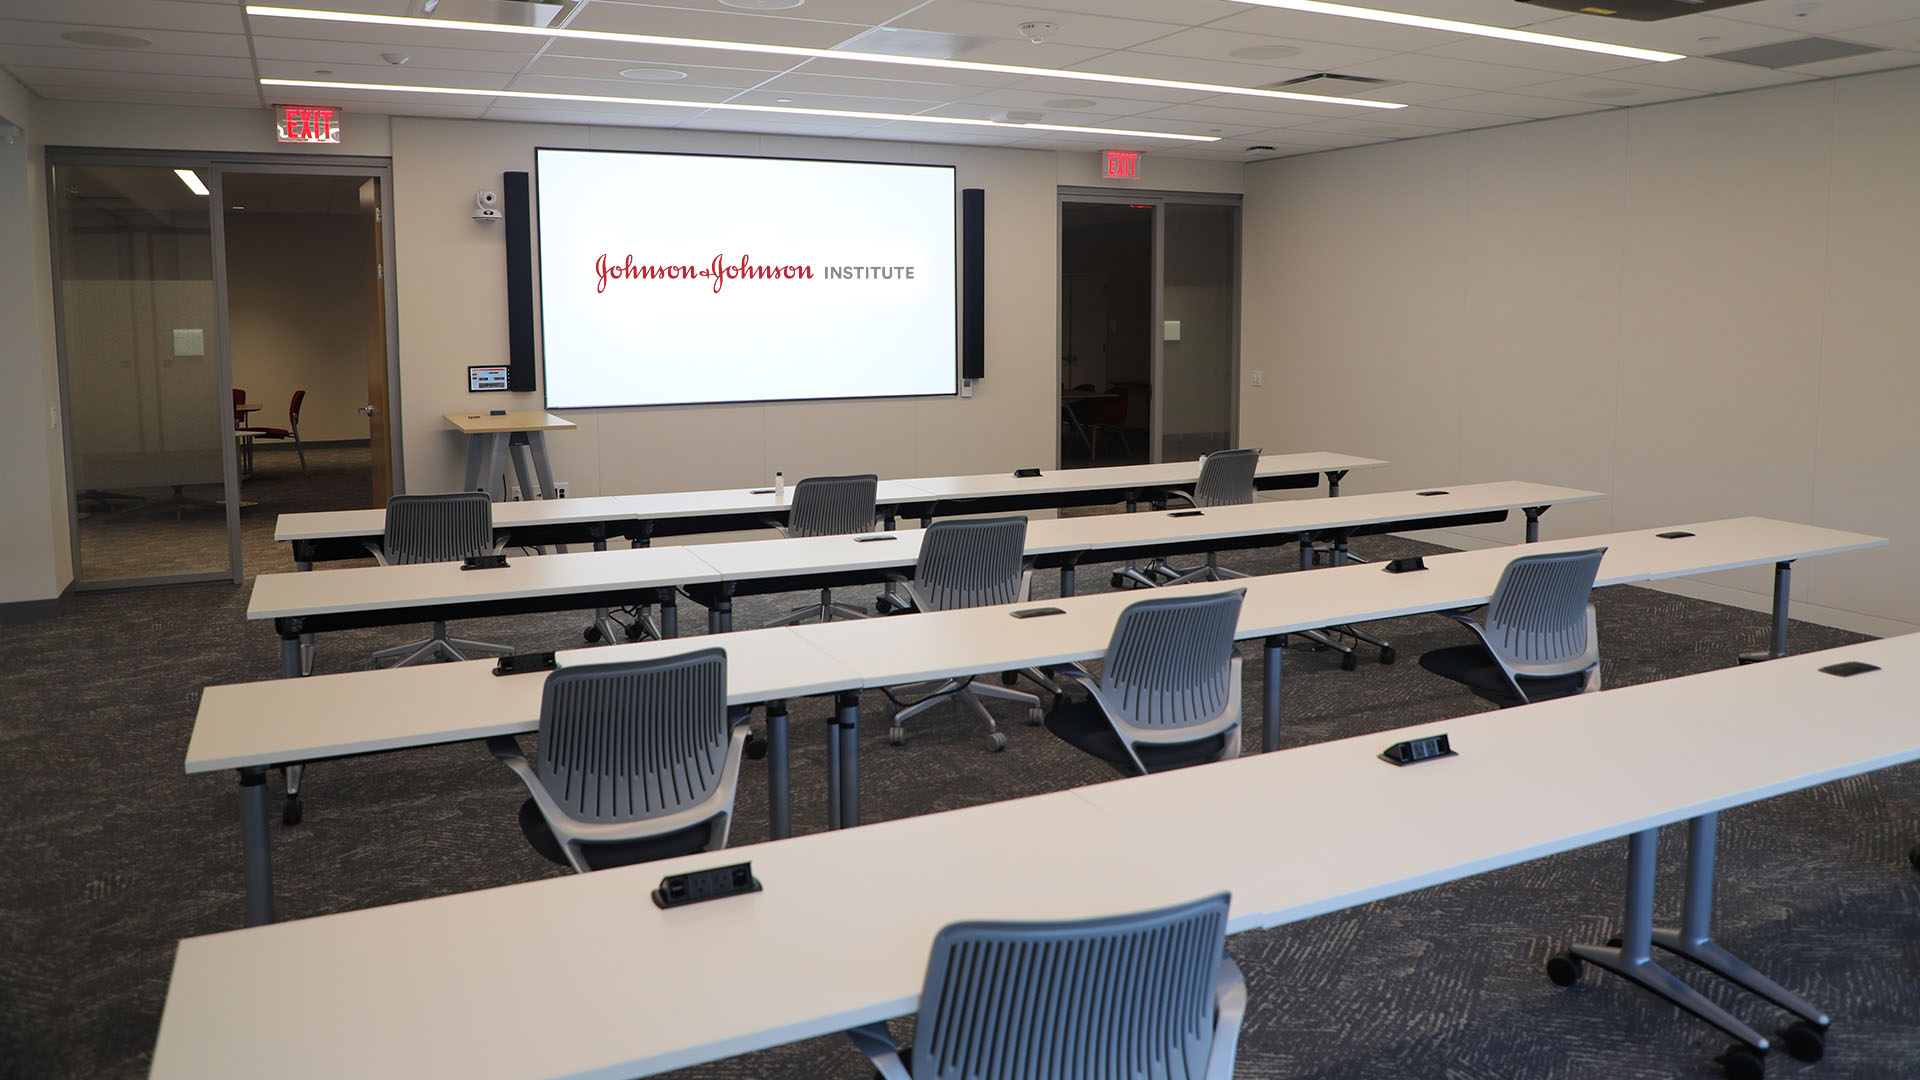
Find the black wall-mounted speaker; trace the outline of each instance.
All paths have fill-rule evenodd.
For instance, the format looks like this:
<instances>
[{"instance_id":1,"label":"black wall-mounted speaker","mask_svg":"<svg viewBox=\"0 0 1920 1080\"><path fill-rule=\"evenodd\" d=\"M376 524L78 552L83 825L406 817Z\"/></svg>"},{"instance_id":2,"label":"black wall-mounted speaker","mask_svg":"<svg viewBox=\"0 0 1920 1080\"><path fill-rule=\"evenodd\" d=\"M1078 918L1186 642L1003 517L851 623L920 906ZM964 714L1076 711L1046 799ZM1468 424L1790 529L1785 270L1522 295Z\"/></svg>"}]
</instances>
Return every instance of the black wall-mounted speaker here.
<instances>
[{"instance_id":1,"label":"black wall-mounted speaker","mask_svg":"<svg viewBox=\"0 0 1920 1080\"><path fill-rule=\"evenodd\" d=\"M532 391L536 389L531 233L532 229L529 174L523 171L503 173L504 214L506 231L505 243L509 361L508 389L512 391Z\"/></svg>"},{"instance_id":2,"label":"black wall-mounted speaker","mask_svg":"<svg viewBox=\"0 0 1920 1080\"><path fill-rule=\"evenodd\" d=\"M968 188L961 191L961 297L960 316L961 370L964 379L980 379L984 377L984 228L985 224L984 189Z\"/></svg>"}]
</instances>

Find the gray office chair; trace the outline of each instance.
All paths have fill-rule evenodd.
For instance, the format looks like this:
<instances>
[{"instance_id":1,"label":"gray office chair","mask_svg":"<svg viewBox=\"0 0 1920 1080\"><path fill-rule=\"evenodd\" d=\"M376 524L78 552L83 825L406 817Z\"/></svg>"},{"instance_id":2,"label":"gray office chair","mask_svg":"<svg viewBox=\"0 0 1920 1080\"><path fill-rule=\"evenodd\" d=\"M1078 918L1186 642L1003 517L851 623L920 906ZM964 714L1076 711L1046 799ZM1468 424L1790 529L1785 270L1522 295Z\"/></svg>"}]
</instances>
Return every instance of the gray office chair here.
<instances>
[{"instance_id":1,"label":"gray office chair","mask_svg":"<svg viewBox=\"0 0 1920 1080\"><path fill-rule=\"evenodd\" d=\"M1026 598L1030 575L1024 561L1025 516L937 521L926 529L912 579L904 584L916 609L926 612L1020 602ZM948 699L983 718L989 730L988 745L994 752L1005 748L1006 739L978 696L983 695L1022 703L1028 706L1030 723L1038 724L1043 714L1038 696L965 676L944 681L915 703L907 704L891 690L885 691L895 710L889 737L894 746L906 744L905 721ZM1053 685L1044 673L1031 669L1020 672L1050 691Z\"/></svg>"},{"instance_id":2,"label":"gray office chair","mask_svg":"<svg viewBox=\"0 0 1920 1080\"><path fill-rule=\"evenodd\" d=\"M1157 597L1136 602L1120 614L1098 679L1076 665L1061 666L1056 674L1083 686L1092 695L1084 702L1061 701L1045 718L1047 728L1068 743L1111 764L1122 775L1140 775L1237 757L1241 742L1241 661L1234 638L1245 589L1199 595Z\"/></svg>"},{"instance_id":3,"label":"gray office chair","mask_svg":"<svg viewBox=\"0 0 1920 1080\"><path fill-rule=\"evenodd\" d=\"M490 498L483 492L459 492L438 494L393 496L387 504L383 537L379 545L364 545L382 566L459 561L475 555L499 553L505 545L494 540ZM439 655L454 661L466 661L468 653L488 656L513 655L513 647L448 637L445 620L433 620L430 638L378 651L373 656L374 667L387 658L401 657L393 666L407 666Z\"/></svg>"},{"instance_id":4,"label":"gray office chair","mask_svg":"<svg viewBox=\"0 0 1920 1080\"><path fill-rule=\"evenodd\" d=\"M1214 452L1203 457L1200 471L1193 493L1175 491L1170 494L1197 509L1220 506L1251 504L1255 499L1255 476L1262 451L1258 448L1241 448ZM1144 575L1134 574L1129 579L1137 582L1143 580L1149 585L1180 584L1198 580L1217 581L1248 576L1243 573L1218 566L1217 552L1208 552L1205 564L1183 569L1174 567L1161 559L1155 559L1147 567ZM1130 567L1121 574L1132 572Z\"/></svg>"},{"instance_id":5,"label":"gray office chair","mask_svg":"<svg viewBox=\"0 0 1920 1080\"><path fill-rule=\"evenodd\" d=\"M1480 644L1449 647L1424 653L1419 663L1428 670L1467 685L1478 696L1505 707L1600 690L1599 657L1595 618L1590 596L1605 549L1518 556L1507 565L1479 621L1469 611L1441 613L1472 630Z\"/></svg>"},{"instance_id":6,"label":"gray office chair","mask_svg":"<svg viewBox=\"0 0 1920 1080\"><path fill-rule=\"evenodd\" d=\"M580 872L723 848L727 841L748 726L730 722L726 701L726 657L721 648L658 659L563 668L548 675L541 700L537 767L529 765L512 735L489 738L489 749L521 778L531 795L519 812L520 826L533 847L550 860Z\"/></svg>"},{"instance_id":7,"label":"gray office chair","mask_svg":"<svg viewBox=\"0 0 1920 1080\"><path fill-rule=\"evenodd\" d=\"M885 1080L1139 1080L1230 1080L1246 1003L1245 978L1223 947L1230 896L1221 894L1189 903L1136 914L1054 922L963 922L944 927L933 942L910 1050L897 1049L884 1021L847 1031Z\"/></svg>"},{"instance_id":8,"label":"gray office chair","mask_svg":"<svg viewBox=\"0 0 1920 1080\"><path fill-rule=\"evenodd\" d=\"M811 477L800 480L794 487L790 512L782 533L790 537L841 535L870 531L875 526L877 476L873 474ZM854 606L833 602L830 589L822 588L818 603L799 607L769 625L776 627L811 621L828 622L837 615L844 618L865 618L866 614Z\"/></svg>"}]
</instances>

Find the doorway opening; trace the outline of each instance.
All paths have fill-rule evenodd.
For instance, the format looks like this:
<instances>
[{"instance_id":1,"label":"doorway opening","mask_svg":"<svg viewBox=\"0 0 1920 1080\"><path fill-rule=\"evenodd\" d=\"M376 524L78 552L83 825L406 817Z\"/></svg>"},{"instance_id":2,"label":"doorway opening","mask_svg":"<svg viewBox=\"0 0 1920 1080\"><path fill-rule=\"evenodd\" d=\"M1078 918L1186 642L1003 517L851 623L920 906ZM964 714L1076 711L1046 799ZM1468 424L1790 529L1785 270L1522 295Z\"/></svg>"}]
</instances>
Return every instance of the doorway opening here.
<instances>
[{"instance_id":1,"label":"doorway opening","mask_svg":"<svg viewBox=\"0 0 1920 1080\"><path fill-rule=\"evenodd\" d=\"M1078 188L1061 193L1060 392L1059 460L1062 467L1188 460L1234 445L1237 432L1239 197L1161 193L1117 193Z\"/></svg>"}]
</instances>

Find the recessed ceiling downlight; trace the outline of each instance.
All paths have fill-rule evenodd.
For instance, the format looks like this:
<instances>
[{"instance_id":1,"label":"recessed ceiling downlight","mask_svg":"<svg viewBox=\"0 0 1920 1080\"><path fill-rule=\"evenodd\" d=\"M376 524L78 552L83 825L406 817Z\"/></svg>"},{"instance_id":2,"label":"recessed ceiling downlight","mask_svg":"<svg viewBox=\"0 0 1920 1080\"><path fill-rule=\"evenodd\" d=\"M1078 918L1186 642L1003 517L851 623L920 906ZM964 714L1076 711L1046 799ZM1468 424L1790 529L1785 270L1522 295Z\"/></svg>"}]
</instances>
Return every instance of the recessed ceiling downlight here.
<instances>
[{"instance_id":1,"label":"recessed ceiling downlight","mask_svg":"<svg viewBox=\"0 0 1920 1080\"><path fill-rule=\"evenodd\" d=\"M778 10L789 9L801 6L805 0L720 0L721 5L744 10Z\"/></svg>"},{"instance_id":2,"label":"recessed ceiling downlight","mask_svg":"<svg viewBox=\"0 0 1920 1080\"><path fill-rule=\"evenodd\" d=\"M133 35L106 31L68 31L59 36L64 40L78 44L109 48L121 48L132 49L152 46L151 40Z\"/></svg>"},{"instance_id":3,"label":"recessed ceiling downlight","mask_svg":"<svg viewBox=\"0 0 1920 1080\"><path fill-rule=\"evenodd\" d=\"M622 78L639 82L663 82L678 81L687 77L687 73L679 70L660 68L634 67L620 70L619 74Z\"/></svg>"}]
</instances>

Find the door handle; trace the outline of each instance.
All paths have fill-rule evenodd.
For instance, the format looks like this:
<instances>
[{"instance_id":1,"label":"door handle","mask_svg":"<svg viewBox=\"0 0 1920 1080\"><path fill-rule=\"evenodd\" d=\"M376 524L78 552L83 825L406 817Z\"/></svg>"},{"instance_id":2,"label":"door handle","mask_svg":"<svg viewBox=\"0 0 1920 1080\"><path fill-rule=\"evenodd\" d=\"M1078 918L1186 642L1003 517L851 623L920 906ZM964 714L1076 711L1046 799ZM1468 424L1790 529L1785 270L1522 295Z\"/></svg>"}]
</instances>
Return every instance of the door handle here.
<instances>
[{"instance_id":1,"label":"door handle","mask_svg":"<svg viewBox=\"0 0 1920 1080\"><path fill-rule=\"evenodd\" d=\"M357 410L360 414L370 417L374 415L376 410L373 405L369 404L362 407Z\"/></svg>"}]
</instances>

